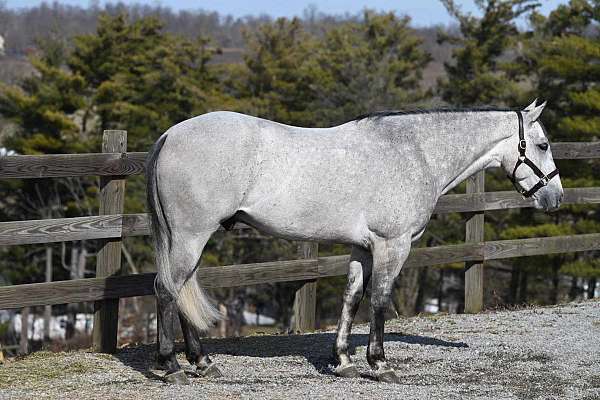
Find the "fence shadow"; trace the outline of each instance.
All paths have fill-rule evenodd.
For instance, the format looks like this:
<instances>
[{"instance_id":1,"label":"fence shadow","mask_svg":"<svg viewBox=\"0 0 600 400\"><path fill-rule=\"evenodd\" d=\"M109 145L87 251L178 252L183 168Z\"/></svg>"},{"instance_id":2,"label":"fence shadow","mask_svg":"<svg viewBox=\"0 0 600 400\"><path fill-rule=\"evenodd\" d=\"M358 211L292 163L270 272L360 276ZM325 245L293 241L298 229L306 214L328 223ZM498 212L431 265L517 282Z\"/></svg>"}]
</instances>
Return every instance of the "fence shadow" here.
<instances>
[{"instance_id":1,"label":"fence shadow","mask_svg":"<svg viewBox=\"0 0 600 400\"><path fill-rule=\"evenodd\" d=\"M332 354L332 350L336 334L327 332L302 335L272 335L217 339L204 339L203 344L206 351L212 355L224 354L235 356L260 357L271 357L304 356L321 374L332 374L330 366L334 361ZM153 379L158 379L158 376L151 371L154 362L155 352L155 345L144 345L136 347L122 349L116 356L124 364ZM467 344L463 342L453 342L426 336L408 335L390 333L385 335L385 342L400 342L408 344L416 344L424 346L439 346L444 347L467 348ZM353 355L357 347L368 346L368 334L352 334L349 341L349 350ZM176 348L179 353L184 351L183 343L178 343Z\"/></svg>"}]
</instances>

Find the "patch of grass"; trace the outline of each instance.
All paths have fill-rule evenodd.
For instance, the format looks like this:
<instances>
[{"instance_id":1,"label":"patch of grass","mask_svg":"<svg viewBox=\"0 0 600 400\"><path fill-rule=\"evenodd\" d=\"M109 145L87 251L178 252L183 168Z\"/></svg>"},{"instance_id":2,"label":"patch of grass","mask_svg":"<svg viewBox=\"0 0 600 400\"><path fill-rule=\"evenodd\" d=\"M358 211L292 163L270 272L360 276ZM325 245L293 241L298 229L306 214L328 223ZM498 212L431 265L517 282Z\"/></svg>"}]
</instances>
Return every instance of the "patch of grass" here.
<instances>
[{"instance_id":1,"label":"patch of grass","mask_svg":"<svg viewBox=\"0 0 600 400\"><path fill-rule=\"evenodd\" d=\"M82 359L83 353L79 352L69 353L53 353L46 351L40 351L26 356L20 357L10 361L0 368L0 389L7 389L12 387L29 388L33 388L38 389L47 385L53 381L72 378L74 376L98 371L103 369L102 362L95 362L94 358L86 359Z\"/></svg>"}]
</instances>

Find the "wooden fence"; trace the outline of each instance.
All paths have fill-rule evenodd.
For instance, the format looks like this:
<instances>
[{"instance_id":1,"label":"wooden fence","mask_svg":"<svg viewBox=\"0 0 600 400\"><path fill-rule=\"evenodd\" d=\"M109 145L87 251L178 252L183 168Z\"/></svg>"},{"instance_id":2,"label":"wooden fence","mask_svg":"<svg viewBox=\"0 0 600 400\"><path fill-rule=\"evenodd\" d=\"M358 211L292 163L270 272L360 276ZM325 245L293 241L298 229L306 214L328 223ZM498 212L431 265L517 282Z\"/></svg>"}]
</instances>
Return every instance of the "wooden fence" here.
<instances>
[{"instance_id":1,"label":"wooden fence","mask_svg":"<svg viewBox=\"0 0 600 400\"><path fill-rule=\"evenodd\" d=\"M97 259L97 278L8 286L0 287L0 309L7 309L91 301L95 301L94 347L97 351L114 352L116 348L119 297L153 295L154 273L121 275L121 241L124 237L150 234L147 214L122 214L126 176L144 173L145 152L126 152L126 131L104 131L103 153L29 156L6 156L0 158L0 178L51 178L95 175L101 177L99 216L7 222L0 223L0 245L16 245L97 239L103 241ZM418 267L457 262L466 262L465 293L465 311L478 312L483 308L483 261L546 254L596 250L600 249L600 233L514 240L483 241L484 211L531 207L531 200L524 200L516 191L484 192L484 174L480 173L468 180L466 194L445 195L438 202L434 213L468 212L465 243L461 244L413 249L405 267ZM199 270L201 285L211 288L240 286L289 281L306 281L297 293L294 308L296 331L306 331L314 328L316 296L316 279L347 274L348 255L319 257L317 244L301 243L299 247L299 258L295 260L204 268ZM600 157L600 142L587 143L554 143L552 147L555 159L587 159ZM600 204L600 187L565 189L564 204ZM244 228L241 223L235 228Z\"/></svg>"}]
</instances>

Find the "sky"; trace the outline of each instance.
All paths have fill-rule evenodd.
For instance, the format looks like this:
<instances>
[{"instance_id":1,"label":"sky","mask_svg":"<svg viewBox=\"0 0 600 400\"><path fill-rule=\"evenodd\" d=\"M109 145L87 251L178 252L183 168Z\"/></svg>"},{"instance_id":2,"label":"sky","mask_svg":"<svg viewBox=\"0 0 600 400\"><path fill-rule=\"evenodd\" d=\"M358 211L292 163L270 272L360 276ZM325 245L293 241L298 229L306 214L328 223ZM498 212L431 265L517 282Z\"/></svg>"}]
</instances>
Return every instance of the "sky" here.
<instances>
[{"instance_id":1,"label":"sky","mask_svg":"<svg viewBox=\"0 0 600 400\"><path fill-rule=\"evenodd\" d=\"M412 17L414 25L419 26L438 24L447 25L451 20L442 4L437 0L419 0L415 1L401 0L349 0L309 1L301 0L288 1L282 0L207 0L203 1L183 0L153 0L144 2L129 0L122 0L123 3L143 3L170 7L176 10L196 10L200 9L219 12L221 14L229 14L238 17L253 15L267 14L275 17L284 16L301 16L306 8L314 5L318 11L328 14L342 14L346 13L355 14L367 7L379 11L394 11L400 14L406 14ZM4 0L5 5L11 8L31 7L40 4L42 1L26 0ZM540 0L542 13L546 14L559 4L568 2L564 0ZM455 0L460 4L463 11L474 12L478 11L473 1ZM60 3L85 7L90 4L90 0L61 0ZM103 5L106 1L101 0L97 2Z\"/></svg>"}]
</instances>

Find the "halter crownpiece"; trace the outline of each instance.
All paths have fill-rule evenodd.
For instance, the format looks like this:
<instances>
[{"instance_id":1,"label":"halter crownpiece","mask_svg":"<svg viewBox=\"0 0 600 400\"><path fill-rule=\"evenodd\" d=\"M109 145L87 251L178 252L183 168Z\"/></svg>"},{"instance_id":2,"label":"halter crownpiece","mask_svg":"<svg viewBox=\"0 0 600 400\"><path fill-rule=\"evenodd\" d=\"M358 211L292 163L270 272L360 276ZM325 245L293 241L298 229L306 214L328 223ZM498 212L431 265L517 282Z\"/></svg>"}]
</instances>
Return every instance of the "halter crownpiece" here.
<instances>
[{"instance_id":1,"label":"halter crownpiece","mask_svg":"<svg viewBox=\"0 0 600 400\"><path fill-rule=\"evenodd\" d=\"M518 117L519 127L519 141L518 145L519 157L513 170L512 176L508 174L508 177L517 191L526 198L533 196L538 190L547 185L550 180L559 174L558 168L546 175L529 159L526 156L526 142L524 134L523 116L521 111L516 111ZM528 165L540 180L529 190L524 189L516 180L516 172L518 167L524 164Z\"/></svg>"}]
</instances>

